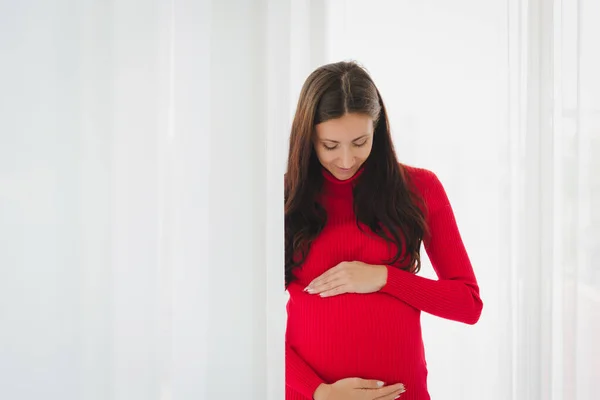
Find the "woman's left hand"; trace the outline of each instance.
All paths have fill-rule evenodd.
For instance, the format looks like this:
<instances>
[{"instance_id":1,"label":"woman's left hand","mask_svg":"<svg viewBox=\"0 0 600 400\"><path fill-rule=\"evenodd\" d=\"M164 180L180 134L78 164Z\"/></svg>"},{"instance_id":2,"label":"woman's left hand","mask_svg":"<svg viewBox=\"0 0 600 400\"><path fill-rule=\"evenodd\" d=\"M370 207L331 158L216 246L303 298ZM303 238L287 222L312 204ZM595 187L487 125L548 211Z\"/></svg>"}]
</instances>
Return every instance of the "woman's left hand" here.
<instances>
[{"instance_id":1,"label":"woman's left hand","mask_svg":"<svg viewBox=\"0 0 600 400\"><path fill-rule=\"evenodd\" d=\"M322 297L328 297L338 295L345 293L358 293L363 294L377 292L387 283L387 268L383 265L372 265L357 261L343 262L330 269L311 282L304 290L311 294L318 294Z\"/></svg>"}]
</instances>

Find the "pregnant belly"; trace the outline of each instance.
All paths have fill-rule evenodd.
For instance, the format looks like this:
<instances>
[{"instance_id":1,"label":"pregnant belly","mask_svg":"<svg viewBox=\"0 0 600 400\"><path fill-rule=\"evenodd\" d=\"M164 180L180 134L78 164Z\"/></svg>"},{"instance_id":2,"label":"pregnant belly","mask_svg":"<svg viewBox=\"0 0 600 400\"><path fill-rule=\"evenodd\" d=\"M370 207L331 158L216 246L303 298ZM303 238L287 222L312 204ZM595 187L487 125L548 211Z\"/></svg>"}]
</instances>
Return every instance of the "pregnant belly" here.
<instances>
[{"instance_id":1,"label":"pregnant belly","mask_svg":"<svg viewBox=\"0 0 600 400\"><path fill-rule=\"evenodd\" d=\"M401 382L411 389L413 396L418 391L426 393L426 379L427 373L420 327L420 311L401 301L383 293L361 294L347 294L326 298L305 293L299 285L291 284L288 289L290 296L287 308L288 312L287 337L288 342L305 361L327 382L333 382L343 378L354 377L382 380L389 384Z\"/></svg>"}]
</instances>

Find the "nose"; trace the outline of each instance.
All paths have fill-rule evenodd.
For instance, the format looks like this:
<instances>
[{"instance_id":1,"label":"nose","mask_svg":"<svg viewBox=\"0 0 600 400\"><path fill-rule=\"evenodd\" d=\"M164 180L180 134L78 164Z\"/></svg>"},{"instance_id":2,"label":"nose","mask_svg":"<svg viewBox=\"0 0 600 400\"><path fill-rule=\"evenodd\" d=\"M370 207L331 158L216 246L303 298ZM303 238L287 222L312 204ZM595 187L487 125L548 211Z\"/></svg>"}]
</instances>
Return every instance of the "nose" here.
<instances>
[{"instance_id":1,"label":"nose","mask_svg":"<svg viewBox=\"0 0 600 400\"><path fill-rule=\"evenodd\" d=\"M354 157L351 150L349 149L344 149L344 151L341 158L341 165L339 165L343 168L350 168L352 167L354 162L353 161Z\"/></svg>"}]
</instances>

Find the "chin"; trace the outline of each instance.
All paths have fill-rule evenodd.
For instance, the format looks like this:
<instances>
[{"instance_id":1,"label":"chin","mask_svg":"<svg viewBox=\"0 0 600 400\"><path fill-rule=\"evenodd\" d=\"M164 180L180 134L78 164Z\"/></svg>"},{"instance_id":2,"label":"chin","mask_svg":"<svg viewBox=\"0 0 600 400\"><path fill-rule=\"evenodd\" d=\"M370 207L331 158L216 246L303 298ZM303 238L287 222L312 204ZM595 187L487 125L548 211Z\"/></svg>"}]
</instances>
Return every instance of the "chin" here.
<instances>
[{"instance_id":1,"label":"chin","mask_svg":"<svg viewBox=\"0 0 600 400\"><path fill-rule=\"evenodd\" d=\"M346 173L342 173L335 171L337 172L333 173L331 174L339 180L346 180L351 178L356 172L356 170L351 170Z\"/></svg>"}]
</instances>

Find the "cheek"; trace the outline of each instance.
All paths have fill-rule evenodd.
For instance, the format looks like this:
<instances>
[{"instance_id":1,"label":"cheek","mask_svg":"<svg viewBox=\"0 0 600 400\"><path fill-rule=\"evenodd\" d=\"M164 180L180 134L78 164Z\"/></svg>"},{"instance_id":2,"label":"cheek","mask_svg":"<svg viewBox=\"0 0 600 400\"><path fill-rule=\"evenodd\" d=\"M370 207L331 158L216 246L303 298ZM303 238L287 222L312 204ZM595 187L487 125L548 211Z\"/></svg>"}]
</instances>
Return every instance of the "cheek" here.
<instances>
[{"instance_id":1,"label":"cheek","mask_svg":"<svg viewBox=\"0 0 600 400\"><path fill-rule=\"evenodd\" d=\"M356 157L362 160L366 160L370 154L371 153L372 145L368 145L358 149L358 152L356 153Z\"/></svg>"},{"instance_id":2,"label":"cheek","mask_svg":"<svg viewBox=\"0 0 600 400\"><path fill-rule=\"evenodd\" d=\"M330 163L336 159L336 151L328 151L324 149L317 149L316 152L318 158L321 163L325 165Z\"/></svg>"}]
</instances>

